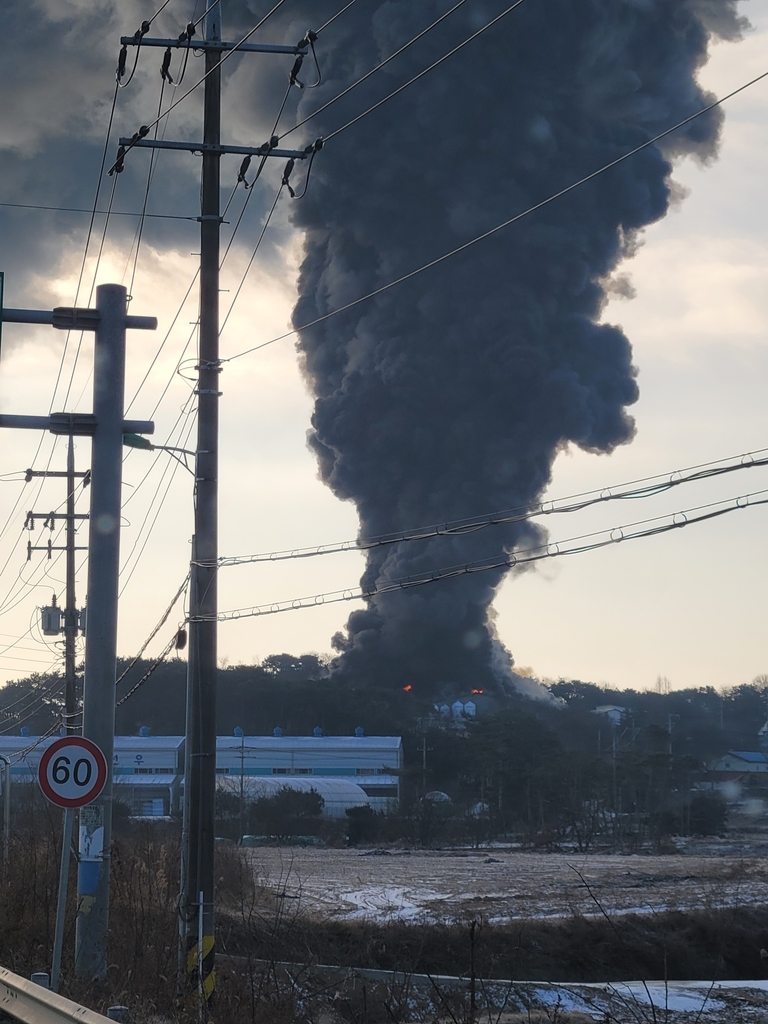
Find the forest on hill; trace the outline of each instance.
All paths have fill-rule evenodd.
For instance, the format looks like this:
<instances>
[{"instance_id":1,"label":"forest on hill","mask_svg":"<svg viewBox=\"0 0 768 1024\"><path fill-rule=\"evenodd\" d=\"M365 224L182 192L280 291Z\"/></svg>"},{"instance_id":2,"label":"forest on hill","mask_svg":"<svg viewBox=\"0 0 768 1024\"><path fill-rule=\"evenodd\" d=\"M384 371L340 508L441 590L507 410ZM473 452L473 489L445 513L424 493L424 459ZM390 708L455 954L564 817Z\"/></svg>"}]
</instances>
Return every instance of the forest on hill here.
<instances>
[{"instance_id":1,"label":"forest on hill","mask_svg":"<svg viewBox=\"0 0 768 1024\"><path fill-rule=\"evenodd\" d=\"M759 750L758 731L768 717L768 676L758 676L752 683L718 691L710 687L666 692L620 690L576 680L551 682L538 701L518 695L477 697L477 715L456 717L417 696L418 689L377 687L329 676L325 662L313 655L298 657L281 654L257 664L226 667L219 670L217 733L230 735L237 726L247 735L270 735L278 726L284 735L310 735L318 727L327 735L352 735L358 726L367 734L403 736L402 810L411 815L409 828L422 839L457 830L477 838L518 829L546 846L568 839L582 849L610 833L613 842L637 842L662 835L719 832L725 826L726 810L722 799L707 786L707 767L729 749ZM183 735L185 724L186 661L179 658L159 664L142 661L120 661L117 698L131 694L116 712L116 733L128 736L147 726L153 734ZM0 689L0 708L5 732L18 732L23 723L34 737L54 726L61 711L60 675L44 675L16 681ZM437 791L450 798L440 811L424 797ZM608 705L618 709L615 723L594 709Z\"/></svg>"}]
</instances>

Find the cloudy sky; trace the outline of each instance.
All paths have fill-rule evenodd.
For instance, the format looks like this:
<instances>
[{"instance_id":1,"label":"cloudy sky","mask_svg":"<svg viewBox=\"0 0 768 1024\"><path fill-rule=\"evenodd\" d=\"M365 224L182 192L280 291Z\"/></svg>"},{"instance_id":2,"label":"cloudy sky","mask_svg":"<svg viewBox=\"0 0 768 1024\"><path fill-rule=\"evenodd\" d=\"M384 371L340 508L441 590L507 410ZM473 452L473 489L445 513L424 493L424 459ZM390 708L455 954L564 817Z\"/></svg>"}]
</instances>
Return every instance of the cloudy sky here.
<instances>
[{"instance_id":1,"label":"cloudy sky","mask_svg":"<svg viewBox=\"0 0 768 1024\"><path fill-rule=\"evenodd\" d=\"M604 457L571 450L558 457L548 496L559 497L768 448L763 387L768 374L765 173L768 84L762 82L727 103L719 159L704 166L687 157L676 166L679 200L666 218L645 231L639 251L621 268L635 297L614 297L604 311L604 322L621 325L633 343L640 393L635 441ZM583 679L645 689L661 674L675 687L739 684L767 670L761 597L766 553L765 510L758 507L682 531L549 562L503 583L495 603L497 631L517 661L540 677ZM117 41L156 9L145 3L39 2L31 19L29 4L12 4L0 52L0 202L88 207L92 201L111 102ZM293 338L227 364L222 379L221 554L234 555L317 545L355 537L358 523L353 505L338 501L320 481L305 438L313 405L299 371ZM63 564L38 554L26 562L25 513L53 509L63 498L62 482L23 485L18 476L27 467L63 469L64 445L29 433L0 434L0 641L0 676L8 680L52 665L57 651L36 629L36 608L63 590ZM133 397L169 329L168 339L131 408L131 415L156 417L158 439L191 448L190 382L175 371L197 318L194 293L171 326L196 268L196 224L156 220L146 226L132 289L132 312L159 316L158 335L130 335L128 397ZM126 461L120 653L134 653L154 625L186 573L191 529L191 475L162 453L131 452ZM44 308L74 301L88 216L8 209L1 214L0 269L6 272L6 305ZM88 410L90 353L87 337L75 363L78 337L71 338L62 364L63 334L7 324L3 331L0 406L4 412L41 413L64 407ZM221 339L224 357L281 334L289 323L302 244L281 202ZM360 554L348 553L314 559L224 569L220 581L220 608L240 608L355 587L364 565ZM231 663L260 659L273 652L325 652L350 611L349 603L222 623L219 654ZM558 540L768 488L768 471L757 469L682 488L650 501L606 505L548 523L552 540ZM264 141L289 68L277 58L237 58L224 92L227 138L241 142ZM768 69L768 0L751 0L740 5L754 27L741 41L716 43L700 82L720 96ZM162 154L154 174L148 210L193 216L197 157ZM143 56L133 83L118 96L113 135L130 133L156 116L160 51ZM270 166L245 216L222 279L224 312L241 279L282 169ZM132 281L135 219L111 218L96 281ZM144 153L116 185L115 210L140 209L147 166ZM167 137L196 137L201 110L195 93L168 120ZM152 29L176 36L189 16L190 3L173 0ZM97 218L79 305L89 297L104 218ZM223 169L224 188L233 186L238 161L230 157ZM461 74L460 53L433 75ZM263 38L279 42L295 26L283 23ZM185 87L199 78L199 62L191 58ZM243 192L234 199L228 219L234 221L242 206ZM113 181L107 178L99 205L104 210ZM241 11L234 27L255 21ZM167 642L162 632L149 653Z\"/></svg>"}]
</instances>

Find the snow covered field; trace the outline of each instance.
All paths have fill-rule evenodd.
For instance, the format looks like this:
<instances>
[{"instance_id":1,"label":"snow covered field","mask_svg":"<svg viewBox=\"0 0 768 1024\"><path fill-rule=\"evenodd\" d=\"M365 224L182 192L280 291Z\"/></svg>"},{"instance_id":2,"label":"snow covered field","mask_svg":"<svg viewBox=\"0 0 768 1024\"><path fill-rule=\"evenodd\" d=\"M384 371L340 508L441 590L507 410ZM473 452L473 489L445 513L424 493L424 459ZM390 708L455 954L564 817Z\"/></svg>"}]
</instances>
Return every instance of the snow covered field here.
<instances>
[{"instance_id":1,"label":"snow covered field","mask_svg":"<svg viewBox=\"0 0 768 1024\"><path fill-rule=\"evenodd\" d=\"M645 913L768 904L768 869L765 861L734 856L648 856L540 854L496 849L477 851L383 851L265 847L249 850L257 876L268 889L297 900L305 913L339 919L434 921L464 921L477 916L495 924L522 918L546 918L573 915Z\"/></svg>"},{"instance_id":2,"label":"snow covered field","mask_svg":"<svg viewBox=\"0 0 768 1024\"><path fill-rule=\"evenodd\" d=\"M246 850L259 881L289 908L320 919L346 920L432 922L483 920L500 924L518 919L646 913L768 904L768 861L756 856L740 857L730 848L673 856L540 854L507 849L431 851L289 848L262 847ZM556 1021L575 1024L597 1021L618 1024L755 1024L768 1022L768 981L716 982L702 980L565 984L483 982L478 998L499 1024ZM360 984L385 983L386 971L360 971ZM437 979L462 999L466 999L466 981ZM424 975L422 996L432 997L432 979ZM403 983L418 994L417 974ZM416 1010L418 997L414 1003L413 1022L428 1019ZM349 968L328 968L350 980Z\"/></svg>"}]
</instances>

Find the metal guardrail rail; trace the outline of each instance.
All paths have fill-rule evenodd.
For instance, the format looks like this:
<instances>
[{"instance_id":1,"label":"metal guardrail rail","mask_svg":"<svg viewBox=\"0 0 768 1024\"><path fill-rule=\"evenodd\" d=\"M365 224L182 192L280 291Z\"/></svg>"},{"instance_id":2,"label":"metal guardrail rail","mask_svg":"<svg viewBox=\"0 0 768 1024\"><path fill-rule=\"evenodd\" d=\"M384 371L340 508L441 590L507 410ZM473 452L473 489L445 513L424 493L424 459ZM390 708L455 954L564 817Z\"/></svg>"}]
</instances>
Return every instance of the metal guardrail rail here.
<instances>
[{"instance_id":1,"label":"metal guardrail rail","mask_svg":"<svg viewBox=\"0 0 768 1024\"><path fill-rule=\"evenodd\" d=\"M28 1024L110 1024L109 1018L47 989L0 966L0 1012Z\"/></svg>"}]
</instances>

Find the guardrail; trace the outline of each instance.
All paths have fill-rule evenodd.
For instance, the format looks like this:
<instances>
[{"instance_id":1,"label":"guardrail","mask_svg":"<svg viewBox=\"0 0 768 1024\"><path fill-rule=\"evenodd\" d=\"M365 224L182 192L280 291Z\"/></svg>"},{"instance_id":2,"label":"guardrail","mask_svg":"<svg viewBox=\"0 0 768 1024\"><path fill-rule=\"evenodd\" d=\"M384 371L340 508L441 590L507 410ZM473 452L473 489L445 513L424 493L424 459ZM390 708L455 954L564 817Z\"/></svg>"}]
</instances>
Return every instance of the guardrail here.
<instances>
[{"instance_id":1,"label":"guardrail","mask_svg":"<svg viewBox=\"0 0 768 1024\"><path fill-rule=\"evenodd\" d=\"M100 1024L110 1024L110 1018L104 1016L45 988L0 966L0 1011L28 1024Z\"/></svg>"}]
</instances>

